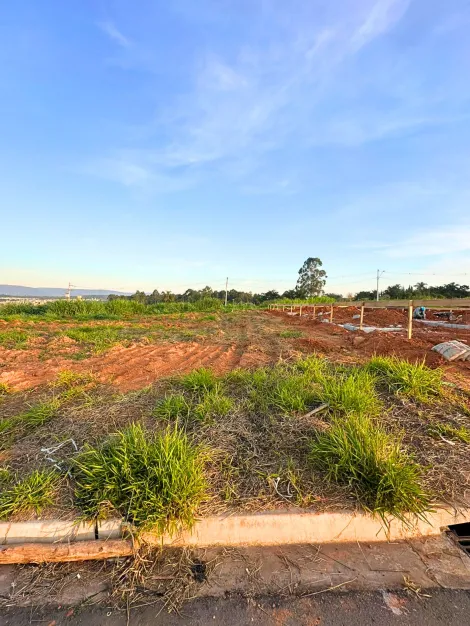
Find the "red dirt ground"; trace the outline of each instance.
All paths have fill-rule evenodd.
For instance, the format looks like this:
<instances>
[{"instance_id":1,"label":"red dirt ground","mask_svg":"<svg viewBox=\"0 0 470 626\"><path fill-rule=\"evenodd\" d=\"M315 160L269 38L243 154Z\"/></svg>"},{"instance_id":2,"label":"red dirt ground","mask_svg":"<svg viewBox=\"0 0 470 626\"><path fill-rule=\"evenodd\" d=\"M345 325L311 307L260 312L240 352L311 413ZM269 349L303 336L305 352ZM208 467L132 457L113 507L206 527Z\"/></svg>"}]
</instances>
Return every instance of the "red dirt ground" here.
<instances>
[{"instance_id":1,"label":"red dirt ground","mask_svg":"<svg viewBox=\"0 0 470 626\"><path fill-rule=\"evenodd\" d=\"M156 345L147 345L135 344L128 347L117 345L106 352L78 362L59 357L43 362L29 351L21 350L0 350L1 358L8 368L0 376L0 380L17 390L25 389L51 382L61 370L82 371L91 371L101 382L112 383L123 391L141 388L161 377L188 372L197 367L208 367L218 372L224 372L239 367L250 367L266 363L270 360L262 353L253 350L239 354L236 344L228 346L180 342Z\"/></svg>"},{"instance_id":2,"label":"red dirt ground","mask_svg":"<svg viewBox=\"0 0 470 626\"><path fill-rule=\"evenodd\" d=\"M296 340L304 347L311 345L312 350L329 354L329 358L337 355L340 361L347 355L351 355L355 360L362 360L375 354L382 355L397 355L410 361L423 360L431 367L442 366L449 374L457 373L467 379L467 386L470 390L470 361L449 363L431 348L437 344L454 338L470 344L470 330L425 326L416 321L413 325L413 337L409 341L406 335L407 322L402 332L381 332L365 333L361 331L348 331L340 327L321 322L311 316L294 316L278 311L269 311L269 315L282 318L287 325L310 332L311 338ZM371 315L367 317L368 311L364 312L364 324L380 324L386 328L385 320L399 320L400 311L382 309L370 311ZM352 321L352 315L357 313L357 309L351 307L347 309L338 309L344 313L333 317L339 322Z\"/></svg>"},{"instance_id":3,"label":"red dirt ground","mask_svg":"<svg viewBox=\"0 0 470 626\"><path fill-rule=\"evenodd\" d=\"M0 347L0 382L6 383L16 390L27 389L51 382L61 370L92 371L103 383L110 383L123 391L141 388L164 376L187 372L202 365L221 373L239 367L255 367L305 353L327 354L330 359L346 362L362 361L374 354L385 355L395 354L412 361L425 359L430 366L443 366L451 379L463 379L470 390L470 362L449 363L430 349L438 343L450 339L458 339L470 343L470 331L465 331L414 324L413 339L407 340L406 331L389 333L383 332L366 333L359 331L348 331L339 326L322 323L309 316L292 316L278 311L262 312L253 311L239 314L232 318L226 317L212 323L210 337L186 341L147 343L135 343L128 346L116 345L107 351L79 361L69 359L79 348L74 341L65 337L51 338L47 347L54 346L53 357L44 361L42 338L32 340L27 349L10 350ZM387 325L406 322L406 314L399 310L382 310L366 311L364 323ZM334 311L337 320L351 320L357 309ZM300 330L303 336L299 338L282 338L282 332L289 328ZM199 323L201 330L208 323L203 320L188 318L193 329ZM178 320L178 326L188 327L184 320Z\"/></svg>"}]
</instances>

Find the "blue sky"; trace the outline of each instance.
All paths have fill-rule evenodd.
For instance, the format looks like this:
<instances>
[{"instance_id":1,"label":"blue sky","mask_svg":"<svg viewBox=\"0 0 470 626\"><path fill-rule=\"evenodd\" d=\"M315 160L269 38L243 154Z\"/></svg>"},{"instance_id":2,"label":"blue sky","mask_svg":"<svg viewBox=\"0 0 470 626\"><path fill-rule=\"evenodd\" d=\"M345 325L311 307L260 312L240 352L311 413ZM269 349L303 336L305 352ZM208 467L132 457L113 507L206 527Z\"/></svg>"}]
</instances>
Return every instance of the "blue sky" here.
<instances>
[{"instance_id":1,"label":"blue sky","mask_svg":"<svg viewBox=\"0 0 470 626\"><path fill-rule=\"evenodd\" d=\"M293 287L299 267L308 256L320 256L330 277L326 289L345 293L373 287L376 268L386 270L383 283L470 282L470 38L470 6L466 0L343 0L334 3L321 0L185 0L159 1L21 0L3 4L0 25L0 119L1 235L0 283L59 286L71 281L78 286L130 290L222 286L229 275L231 286L259 291Z\"/></svg>"}]
</instances>

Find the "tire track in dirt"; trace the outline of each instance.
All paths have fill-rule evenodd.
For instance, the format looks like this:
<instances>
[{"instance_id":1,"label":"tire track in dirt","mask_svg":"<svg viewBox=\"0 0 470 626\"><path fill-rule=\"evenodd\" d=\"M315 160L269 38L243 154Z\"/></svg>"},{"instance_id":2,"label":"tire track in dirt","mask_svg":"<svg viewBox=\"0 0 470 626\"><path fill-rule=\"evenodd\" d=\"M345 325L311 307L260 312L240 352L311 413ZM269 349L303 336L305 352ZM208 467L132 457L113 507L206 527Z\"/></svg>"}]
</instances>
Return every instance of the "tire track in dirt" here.
<instances>
[{"instance_id":1,"label":"tire track in dirt","mask_svg":"<svg viewBox=\"0 0 470 626\"><path fill-rule=\"evenodd\" d=\"M222 373L239 366L244 355L238 351L236 344L204 344L181 342L157 345L132 345L128 347L117 346L104 353L79 362L59 357L43 362L36 355L30 354L26 351L0 350L0 382L6 383L15 390L22 390L48 383L54 380L59 372L65 369L77 372L84 371L92 372L102 383L111 383L123 391L135 390L153 382L159 378L173 374L182 374L199 367L209 367L218 373Z\"/></svg>"},{"instance_id":2,"label":"tire track in dirt","mask_svg":"<svg viewBox=\"0 0 470 626\"><path fill-rule=\"evenodd\" d=\"M0 348L0 381L8 384L14 390L24 390L52 382L63 369L79 372L88 371L94 373L101 382L113 384L122 391L129 391L144 387L160 378L174 374L183 374L199 367L208 367L221 374L237 367L255 367L278 361L279 357L288 356L289 352L298 352L288 341L280 339L279 333L285 326L282 320L261 312L250 312L237 316L222 316L218 328L214 327L212 337L199 341L180 341L160 343L134 343L127 346L120 344L114 346L107 351L79 361L71 359L78 349L73 340L71 346L61 341L55 348L53 358L44 359L44 346L31 346L26 349L16 350Z\"/></svg>"}]
</instances>

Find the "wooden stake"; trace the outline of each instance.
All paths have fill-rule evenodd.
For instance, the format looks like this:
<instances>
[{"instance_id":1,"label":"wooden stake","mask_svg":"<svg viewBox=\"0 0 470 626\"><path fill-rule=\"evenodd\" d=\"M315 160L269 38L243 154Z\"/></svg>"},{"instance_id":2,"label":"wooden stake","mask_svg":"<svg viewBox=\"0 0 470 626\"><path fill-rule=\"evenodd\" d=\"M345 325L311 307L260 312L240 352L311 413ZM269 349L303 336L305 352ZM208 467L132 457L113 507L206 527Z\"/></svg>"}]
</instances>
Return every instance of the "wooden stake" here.
<instances>
[{"instance_id":1,"label":"wooden stake","mask_svg":"<svg viewBox=\"0 0 470 626\"><path fill-rule=\"evenodd\" d=\"M364 329L363 328L363 324L364 310L364 304L361 305L360 318L360 330Z\"/></svg>"},{"instance_id":2,"label":"wooden stake","mask_svg":"<svg viewBox=\"0 0 470 626\"><path fill-rule=\"evenodd\" d=\"M410 300L408 310L409 308L408 323L408 339L412 339L412 329L413 309L413 301L411 301Z\"/></svg>"},{"instance_id":3,"label":"wooden stake","mask_svg":"<svg viewBox=\"0 0 470 626\"><path fill-rule=\"evenodd\" d=\"M300 306L299 311L299 317L303 316L302 315L302 306Z\"/></svg>"},{"instance_id":4,"label":"wooden stake","mask_svg":"<svg viewBox=\"0 0 470 626\"><path fill-rule=\"evenodd\" d=\"M334 322L333 321L333 305L331 305L330 314L330 323Z\"/></svg>"},{"instance_id":5,"label":"wooden stake","mask_svg":"<svg viewBox=\"0 0 470 626\"><path fill-rule=\"evenodd\" d=\"M293 311L293 305L291 305L290 310L291 314Z\"/></svg>"},{"instance_id":6,"label":"wooden stake","mask_svg":"<svg viewBox=\"0 0 470 626\"><path fill-rule=\"evenodd\" d=\"M316 307L317 306L313 305L313 316L315 319L316 311Z\"/></svg>"},{"instance_id":7,"label":"wooden stake","mask_svg":"<svg viewBox=\"0 0 470 626\"><path fill-rule=\"evenodd\" d=\"M321 405L312 410L301 417L302 418L307 418L311 416L328 408L329 405L327 404L321 404Z\"/></svg>"}]
</instances>

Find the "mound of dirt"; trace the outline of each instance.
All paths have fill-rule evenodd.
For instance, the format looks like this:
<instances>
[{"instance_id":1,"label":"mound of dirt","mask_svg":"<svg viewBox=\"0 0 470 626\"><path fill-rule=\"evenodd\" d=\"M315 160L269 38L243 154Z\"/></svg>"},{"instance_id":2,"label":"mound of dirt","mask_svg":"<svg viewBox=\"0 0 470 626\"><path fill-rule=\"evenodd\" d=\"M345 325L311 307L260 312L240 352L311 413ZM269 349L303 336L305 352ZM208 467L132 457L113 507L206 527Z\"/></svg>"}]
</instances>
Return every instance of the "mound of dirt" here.
<instances>
[{"instance_id":1,"label":"mound of dirt","mask_svg":"<svg viewBox=\"0 0 470 626\"><path fill-rule=\"evenodd\" d=\"M309 352L315 351L316 352L327 353L331 351L332 347L323 342L313 338L300 338L295 341L295 346L300 348L298 349L305 349Z\"/></svg>"},{"instance_id":2,"label":"mound of dirt","mask_svg":"<svg viewBox=\"0 0 470 626\"><path fill-rule=\"evenodd\" d=\"M374 309L370 310L365 310L364 315L364 324L379 326L400 325L404 326L407 322L408 318L406 311L399 309Z\"/></svg>"},{"instance_id":3,"label":"mound of dirt","mask_svg":"<svg viewBox=\"0 0 470 626\"><path fill-rule=\"evenodd\" d=\"M437 366L444 363L444 359L437 353L430 350L431 345L428 340L417 338L408 339L407 337L397 333L387 333L376 332L364 335L364 340L360 346L361 352L371 356L375 354L382 356L396 355L409 361L422 361L424 358L428 366Z\"/></svg>"}]
</instances>

